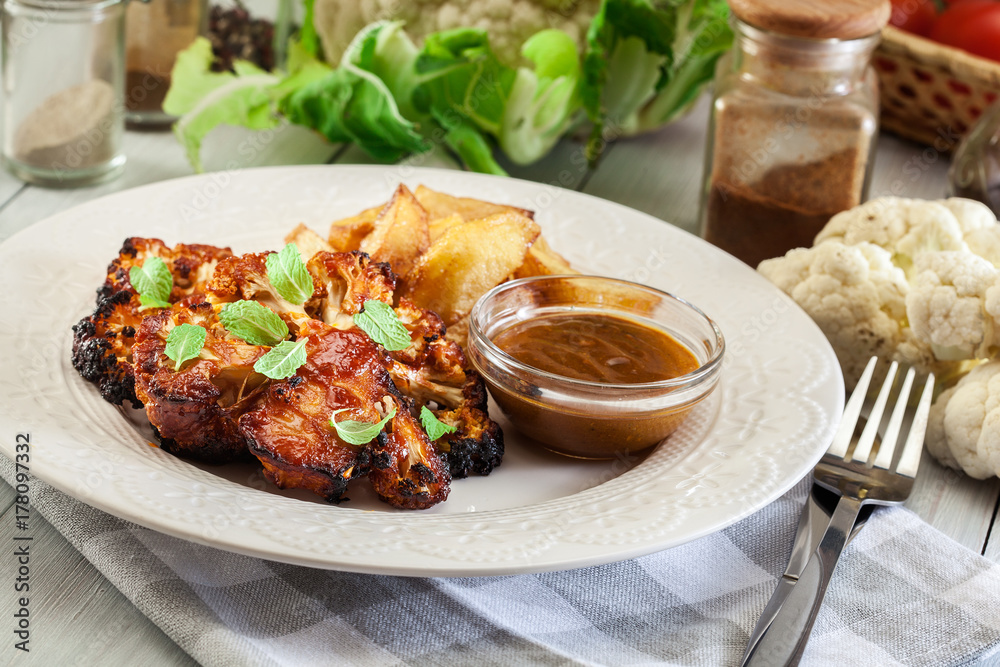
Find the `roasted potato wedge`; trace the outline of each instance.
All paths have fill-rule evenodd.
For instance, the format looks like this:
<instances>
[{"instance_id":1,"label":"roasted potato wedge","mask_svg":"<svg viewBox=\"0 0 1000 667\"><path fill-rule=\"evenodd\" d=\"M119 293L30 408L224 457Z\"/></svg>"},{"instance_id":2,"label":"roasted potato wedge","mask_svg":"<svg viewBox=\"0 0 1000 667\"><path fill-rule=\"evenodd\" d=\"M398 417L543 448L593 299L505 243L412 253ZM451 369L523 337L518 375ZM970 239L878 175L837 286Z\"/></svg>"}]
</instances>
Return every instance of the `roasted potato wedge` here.
<instances>
[{"instance_id":1,"label":"roasted potato wedge","mask_svg":"<svg viewBox=\"0 0 1000 667\"><path fill-rule=\"evenodd\" d=\"M580 273L572 268L568 261L551 248L543 236L539 235L529 250L523 263L512 274L511 278L520 278L543 275L554 275L575 274Z\"/></svg>"},{"instance_id":2,"label":"roasted potato wedge","mask_svg":"<svg viewBox=\"0 0 1000 667\"><path fill-rule=\"evenodd\" d=\"M459 214L455 213L445 217L431 220L428 224L429 228L431 244L435 243L449 229L458 225L464 224L465 220Z\"/></svg>"},{"instance_id":3,"label":"roasted potato wedge","mask_svg":"<svg viewBox=\"0 0 1000 667\"><path fill-rule=\"evenodd\" d=\"M293 243L297 246L304 261L308 261L312 257L320 252L333 252L331 245L317 233L301 222L294 230L285 237L285 243Z\"/></svg>"},{"instance_id":4,"label":"roasted potato wedge","mask_svg":"<svg viewBox=\"0 0 1000 667\"><path fill-rule=\"evenodd\" d=\"M533 211L506 205L492 203L471 198L457 197L438 192L419 184L414 194L416 198L426 210L431 220L442 218L455 214L460 215L464 220L469 221L483 218L502 213L514 212L533 220Z\"/></svg>"},{"instance_id":5,"label":"roasted potato wedge","mask_svg":"<svg viewBox=\"0 0 1000 667\"><path fill-rule=\"evenodd\" d=\"M328 240L333 252L348 252L358 249L362 240L373 231L375 222L381 212L387 204L377 206L367 209L357 215L335 221L331 225Z\"/></svg>"},{"instance_id":6,"label":"roasted potato wedge","mask_svg":"<svg viewBox=\"0 0 1000 667\"><path fill-rule=\"evenodd\" d=\"M523 263L530 247L540 233L539 227L529 218L516 212L508 211L455 226L449 229L420 257L412 271L405 276L400 295L408 298L420 306L436 312L448 326L455 324L470 311L479 296L503 281Z\"/></svg>"},{"instance_id":7,"label":"roasted potato wedge","mask_svg":"<svg viewBox=\"0 0 1000 667\"><path fill-rule=\"evenodd\" d=\"M420 204L410 190L401 184L386 207L380 212L374 223L372 231L360 242L359 249L369 255L375 262L388 262L392 267L394 272L401 276L407 275L419 259L430 247L430 237L427 212Z\"/></svg>"}]
</instances>

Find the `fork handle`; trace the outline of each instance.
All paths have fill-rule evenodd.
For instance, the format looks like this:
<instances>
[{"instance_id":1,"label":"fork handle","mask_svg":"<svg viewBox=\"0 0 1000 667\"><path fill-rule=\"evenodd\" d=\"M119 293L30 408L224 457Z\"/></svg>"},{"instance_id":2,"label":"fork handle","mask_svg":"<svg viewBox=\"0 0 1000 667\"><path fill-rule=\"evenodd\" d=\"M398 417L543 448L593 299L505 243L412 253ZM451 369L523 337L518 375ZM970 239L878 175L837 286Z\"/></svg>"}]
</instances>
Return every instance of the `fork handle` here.
<instances>
[{"instance_id":1,"label":"fork handle","mask_svg":"<svg viewBox=\"0 0 1000 667\"><path fill-rule=\"evenodd\" d=\"M820 544L757 645L756 649L744 664L748 667L775 667L781 665L797 665L801 658L839 557L845 547L862 505L861 500L841 496Z\"/></svg>"}]
</instances>

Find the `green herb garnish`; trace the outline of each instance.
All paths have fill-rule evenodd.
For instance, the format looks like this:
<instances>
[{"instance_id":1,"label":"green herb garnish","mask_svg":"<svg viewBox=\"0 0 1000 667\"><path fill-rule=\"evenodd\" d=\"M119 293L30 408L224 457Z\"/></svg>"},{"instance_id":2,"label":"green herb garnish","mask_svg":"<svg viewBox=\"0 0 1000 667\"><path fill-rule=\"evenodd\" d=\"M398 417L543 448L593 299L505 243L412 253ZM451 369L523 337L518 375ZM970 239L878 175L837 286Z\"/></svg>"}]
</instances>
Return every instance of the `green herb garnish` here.
<instances>
[{"instance_id":1,"label":"green herb garnish","mask_svg":"<svg viewBox=\"0 0 1000 667\"><path fill-rule=\"evenodd\" d=\"M255 301L243 300L228 304L221 310L219 317L224 327L231 333L252 345L274 346L289 335L288 327L284 322L275 312Z\"/></svg>"},{"instance_id":2,"label":"green herb garnish","mask_svg":"<svg viewBox=\"0 0 1000 667\"><path fill-rule=\"evenodd\" d=\"M280 380L290 377L306 362L307 358L305 349L306 337L298 341L283 341L254 363L254 370L272 379Z\"/></svg>"},{"instance_id":3,"label":"green herb garnish","mask_svg":"<svg viewBox=\"0 0 1000 667\"><path fill-rule=\"evenodd\" d=\"M267 255L266 260L267 276L272 285L281 297L287 301L296 305L302 305L313 294L314 284L298 249L295 244L289 243L280 252Z\"/></svg>"},{"instance_id":4,"label":"green herb garnish","mask_svg":"<svg viewBox=\"0 0 1000 667\"><path fill-rule=\"evenodd\" d=\"M375 300L367 300L363 306L363 310L354 316L354 322L376 342L384 346L387 350L394 351L402 350L408 347L411 343L410 333L396 315L392 307L383 302Z\"/></svg>"},{"instance_id":5,"label":"green herb garnish","mask_svg":"<svg viewBox=\"0 0 1000 667\"><path fill-rule=\"evenodd\" d=\"M171 306L169 299L173 284L173 276L163 260L158 257L149 257L141 266L137 265L131 267L129 271L129 280L139 296L140 310L151 308L167 308Z\"/></svg>"},{"instance_id":6,"label":"green herb garnish","mask_svg":"<svg viewBox=\"0 0 1000 667\"><path fill-rule=\"evenodd\" d=\"M446 424L440 421L427 406L422 406L420 413L420 417L421 423L430 440L433 441L437 440L446 434L455 432L458 429L454 426Z\"/></svg>"},{"instance_id":7,"label":"green herb garnish","mask_svg":"<svg viewBox=\"0 0 1000 667\"><path fill-rule=\"evenodd\" d=\"M207 335L206 329L200 326L184 323L173 328L169 333L166 340L165 355L174 361L174 371L178 371L183 363L190 359L197 358L203 348Z\"/></svg>"},{"instance_id":8,"label":"green herb garnish","mask_svg":"<svg viewBox=\"0 0 1000 667\"><path fill-rule=\"evenodd\" d=\"M353 420L335 421L336 414L348 410L347 408L336 410L331 414L330 423L335 429L339 438L352 445L363 445L373 440L382 430L387 422L396 415L395 407L381 420L375 424Z\"/></svg>"}]
</instances>

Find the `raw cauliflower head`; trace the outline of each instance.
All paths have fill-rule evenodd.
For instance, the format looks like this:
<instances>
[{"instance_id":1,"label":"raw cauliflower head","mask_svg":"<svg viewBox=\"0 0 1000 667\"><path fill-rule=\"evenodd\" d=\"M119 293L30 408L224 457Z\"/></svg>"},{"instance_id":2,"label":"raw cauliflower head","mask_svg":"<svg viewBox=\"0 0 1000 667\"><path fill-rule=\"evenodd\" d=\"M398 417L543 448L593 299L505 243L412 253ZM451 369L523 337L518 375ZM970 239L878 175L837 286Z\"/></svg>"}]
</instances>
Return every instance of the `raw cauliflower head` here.
<instances>
[{"instance_id":1,"label":"raw cauliflower head","mask_svg":"<svg viewBox=\"0 0 1000 667\"><path fill-rule=\"evenodd\" d=\"M962 225L948 206L938 202L891 197L881 197L835 215L815 238L815 246L834 239L850 246L864 242L877 245L891 253L893 263L911 275L914 259L922 253L937 251L968 251Z\"/></svg>"},{"instance_id":2,"label":"raw cauliflower head","mask_svg":"<svg viewBox=\"0 0 1000 667\"><path fill-rule=\"evenodd\" d=\"M985 479L1000 474L1000 361L992 361L975 367L953 387L940 395L931 410L926 437L926 445L929 452L943 465L962 470L971 477Z\"/></svg>"},{"instance_id":3,"label":"raw cauliflower head","mask_svg":"<svg viewBox=\"0 0 1000 667\"><path fill-rule=\"evenodd\" d=\"M893 264L891 252L867 241L850 246L834 239L808 249L794 249L782 257L761 262L758 271L792 297L818 325L830 341L841 364L847 385L853 388L872 354L906 363L923 370L933 370L935 363L930 347L916 338L905 324L907 283L904 272Z\"/></svg>"},{"instance_id":4,"label":"raw cauliflower head","mask_svg":"<svg viewBox=\"0 0 1000 667\"><path fill-rule=\"evenodd\" d=\"M1000 329L1000 272L989 261L967 252L927 252L916 257L913 269L914 276L906 300L906 313L911 328L919 339L929 342L936 357L942 360L989 358L997 345L997 334Z\"/></svg>"},{"instance_id":5,"label":"raw cauliflower head","mask_svg":"<svg viewBox=\"0 0 1000 667\"><path fill-rule=\"evenodd\" d=\"M352 39L363 26L376 21L403 21L408 34L419 42L429 33L456 28L481 28L489 31L491 47L501 61L512 66L522 64L521 48L527 37L544 29L553 28L561 30L570 36L581 51L591 19L600 8L601 0L578 0L574 2L559 0L422 0L402 3L398 0L315 0L314 21L328 61L337 62Z\"/></svg>"}]
</instances>

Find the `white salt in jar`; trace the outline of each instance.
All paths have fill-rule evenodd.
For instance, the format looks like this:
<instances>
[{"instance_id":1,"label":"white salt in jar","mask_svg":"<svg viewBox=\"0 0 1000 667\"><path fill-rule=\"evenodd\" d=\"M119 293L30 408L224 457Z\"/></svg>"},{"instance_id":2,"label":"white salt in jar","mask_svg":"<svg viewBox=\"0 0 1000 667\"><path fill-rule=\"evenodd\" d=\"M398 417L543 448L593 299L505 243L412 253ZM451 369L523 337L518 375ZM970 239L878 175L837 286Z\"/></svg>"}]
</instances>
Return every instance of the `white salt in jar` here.
<instances>
[{"instance_id":1,"label":"white salt in jar","mask_svg":"<svg viewBox=\"0 0 1000 667\"><path fill-rule=\"evenodd\" d=\"M3 94L3 139L2 156L5 167L21 180L45 186L68 187L97 183L121 175L125 161L121 143L124 130L124 0L3 0L2 42Z\"/></svg>"}]
</instances>

